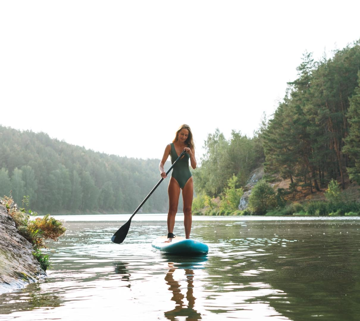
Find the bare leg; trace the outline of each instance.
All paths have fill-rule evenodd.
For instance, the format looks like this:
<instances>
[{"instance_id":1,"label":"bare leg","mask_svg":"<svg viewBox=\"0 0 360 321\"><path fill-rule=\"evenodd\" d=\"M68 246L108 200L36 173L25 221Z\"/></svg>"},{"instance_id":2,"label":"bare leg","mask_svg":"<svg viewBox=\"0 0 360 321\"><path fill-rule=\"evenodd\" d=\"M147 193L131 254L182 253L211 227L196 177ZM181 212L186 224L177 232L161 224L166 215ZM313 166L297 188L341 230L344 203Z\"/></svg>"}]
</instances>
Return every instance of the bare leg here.
<instances>
[{"instance_id":1,"label":"bare leg","mask_svg":"<svg viewBox=\"0 0 360 321\"><path fill-rule=\"evenodd\" d=\"M183 199L184 220L184 224L185 230L186 239L189 239L190 237L192 222L192 212L193 192L193 179L191 176L185 185L182 191Z\"/></svg>"},{"instance_id":2,"label":"bare leg","mask_svg":"<svg viewBox=\"0 0 360 321\"><path fill-rule=\"evenodd\" d=\"M171 177L168 188L169 204L169 209L168 213L167 222L168 231L169 233L173 233L175 222L175 218L177 211L180 192L180 187L177 181L172 177Z\"/></svg>"}]
</instances>

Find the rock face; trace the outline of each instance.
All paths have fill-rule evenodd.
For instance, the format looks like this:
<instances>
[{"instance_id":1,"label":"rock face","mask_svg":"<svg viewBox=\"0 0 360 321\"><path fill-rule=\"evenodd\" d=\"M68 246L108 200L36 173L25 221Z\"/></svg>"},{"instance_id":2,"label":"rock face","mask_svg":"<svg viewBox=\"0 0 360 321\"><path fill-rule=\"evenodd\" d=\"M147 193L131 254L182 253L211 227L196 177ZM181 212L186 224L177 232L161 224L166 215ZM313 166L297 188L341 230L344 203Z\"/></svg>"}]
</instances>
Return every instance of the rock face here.
<instances>
[{"instance_id":1,"label":"rock face","mask_svg":"<svg viewBox=\"0 0 360 321\"><path fill-rule=\"evenodd\" d=\"M36 282L47 275L45 273L41 268L39 262L34 257L32 253L34 250L31 243L19 234L15 226L15 223L10 215L8 215L4 206L0 204L0 294L9 291L22 288L31 283Z\"/></svg>"},{"instance_id":2,"label":"rock face","mask_svg":"<svg viewBox=\"0 0 360 321\"><path fill-rule=\"evenodd\" d=\"M244 188L244 193L240 200L239 207L237 207L241 210L245 210L248 206L248 199L251 193L252 188L256 185L256 183L264 177L264 167L260 167L256 169L250 174L250 177L245 187Z\"/></svg>"}]
</instances>

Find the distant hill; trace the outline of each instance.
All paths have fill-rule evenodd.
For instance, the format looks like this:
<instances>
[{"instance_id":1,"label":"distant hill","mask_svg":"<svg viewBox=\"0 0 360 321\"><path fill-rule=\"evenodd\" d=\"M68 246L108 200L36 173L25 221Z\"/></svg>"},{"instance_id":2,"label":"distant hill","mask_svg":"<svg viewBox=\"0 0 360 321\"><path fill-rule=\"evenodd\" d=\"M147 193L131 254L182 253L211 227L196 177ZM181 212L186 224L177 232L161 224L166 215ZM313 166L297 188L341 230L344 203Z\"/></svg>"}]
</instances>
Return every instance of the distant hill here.
<instances>
[{"instance_id":1,"label":"distant hill","mask_svg":"<svg viewBox=\"0 0 360 321\"><path fill-rule=\"evenodd\" d=\"M0 126L0 196L12 196L19 206L23 206L23 199L28 201L27 207L39 213L132 213L160 178L158 168L159 160L155 159L143 160L104 154L69 144L63 141L52 139L45 133L35 133L31 131L21 131L6 127ZM167 212L167 185L164 181L157 189L152 196L143 206L143 212Z\"/></svg>"}]
</instances>

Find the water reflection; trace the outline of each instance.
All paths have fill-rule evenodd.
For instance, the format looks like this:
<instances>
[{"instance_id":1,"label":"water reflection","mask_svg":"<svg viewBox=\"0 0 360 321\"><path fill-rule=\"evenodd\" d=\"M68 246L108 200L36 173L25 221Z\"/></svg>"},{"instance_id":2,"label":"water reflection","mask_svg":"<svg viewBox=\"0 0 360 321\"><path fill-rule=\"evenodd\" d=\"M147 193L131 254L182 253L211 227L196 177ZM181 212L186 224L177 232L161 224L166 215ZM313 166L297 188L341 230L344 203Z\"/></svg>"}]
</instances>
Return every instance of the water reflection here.
<instances>
[{"instance_id":1,"label":"water reflection","mask_svg":"<svg viewBox=\"0 0 360 321\"><path fill-rule=\"evenodd\" d=\"M129 273L128 268L129 263L127 262L117 262L115 265L115 274L118 274L122 276L121 279L122 281L126 281L129 282L128 286L130 287L130 278L131 274Z\"/></svg>"},{"instance_id":2,"label":"water reflection","mask_svg":"<svg viewBox=\"0 0 360 321\"><path fill-rule=\"evenodd\" d=\"M202 320L201 313L195 309L195 304L196 298L194 295L194 286L195 270L204 269L206 263L208 259L206 256L202 257L184 257L163 255L163 257L168 263L168 271L165 277L166 284L169 286L168 289L172 294L171 300L175 302L175 308L171 310L164 312L164 316L169 320L175 321L177 317L186 317L186 320L191 321ZM182 289L180 282L174 278L175 271L183 272L186 278L185 282L187 287ZM183 295L182 291L187 292Z\"/></svg>"},{"instance_id":3,"label":"water reflection","mask_svg":"<svg viewBox=\"0 0 360 321\"><path fill-rule=\"evenodd\" d=\"M174 279L173 275L176 270L171 262L169 265L169 270L165 277L166 284L169 285L169 291L172 292L172 296L171 300L176 302L175 309L165 312L164 314L167 319L172 321L176 320L176 317L183 316L187 317L186 320L192 321L201 320L201 314L196 310L194 308L196 298L194 296L194 288L193 284L194 280L194 270L190 269L186 269L184 270L186 277L187 286L186 291L186 296L183 295L181 291L181 286L179 282ZM184 301L186 297L187 303Z\"/></svg>"},{"instance_id":4,"label":"water reflection","mask_svg":"<svg viewBox=\"0 0 360 321\"><path fill-rule=\"evenodd\" d=\"M188 257L182 256L168 255L162 254L161 256L163 260L167 262L169 264L171 263L175 268L184 269L204 269L205 267L206 262L208 261L208 257L206 256L200 256Z\"/></svg>"},{"instance_id":5,"label":"water reflection","mask_svg":"<svg viewBox=\"0 0 360 321\"><path fill-rule=\"evenodd\" d=\"M49 293L41 289L42 284L36 283L38 284L31 284L24 290L7 293L0 296L0 308L1 306L0 314L10 314L16 311L31 311L38 308L42 307L46 307L47 309L59 307L62 301L59 296L55 293ZM19 297L19 293L21 294Z\"/></svg>"}]
</instances>

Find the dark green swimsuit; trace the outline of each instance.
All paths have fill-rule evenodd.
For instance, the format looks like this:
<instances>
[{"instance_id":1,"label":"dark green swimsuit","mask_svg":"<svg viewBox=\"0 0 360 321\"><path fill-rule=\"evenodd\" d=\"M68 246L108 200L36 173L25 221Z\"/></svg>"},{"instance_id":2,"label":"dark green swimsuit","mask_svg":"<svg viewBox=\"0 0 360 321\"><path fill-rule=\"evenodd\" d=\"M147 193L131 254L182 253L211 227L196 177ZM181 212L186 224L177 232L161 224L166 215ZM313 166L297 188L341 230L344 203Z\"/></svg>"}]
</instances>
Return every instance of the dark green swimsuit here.
<instances>
[{"instance_id":1,"label":"dark green swimsuit","mask_svg":"<svg viewBox=\"0 0 360 321\"><path fill-rule=\"evenodd\" d=\"M190 157L188 153L184 153L186 154L178 161L174 167L172 172L172 176L178 183L182 190L185 186L187 182L192 175L189 168L189 159ZM170 154L171 158L171 162L174 163L174 162L178 157L179 156L176 151L173 143L171 143L171 150Z\"/></svg>"}]
</instances>

